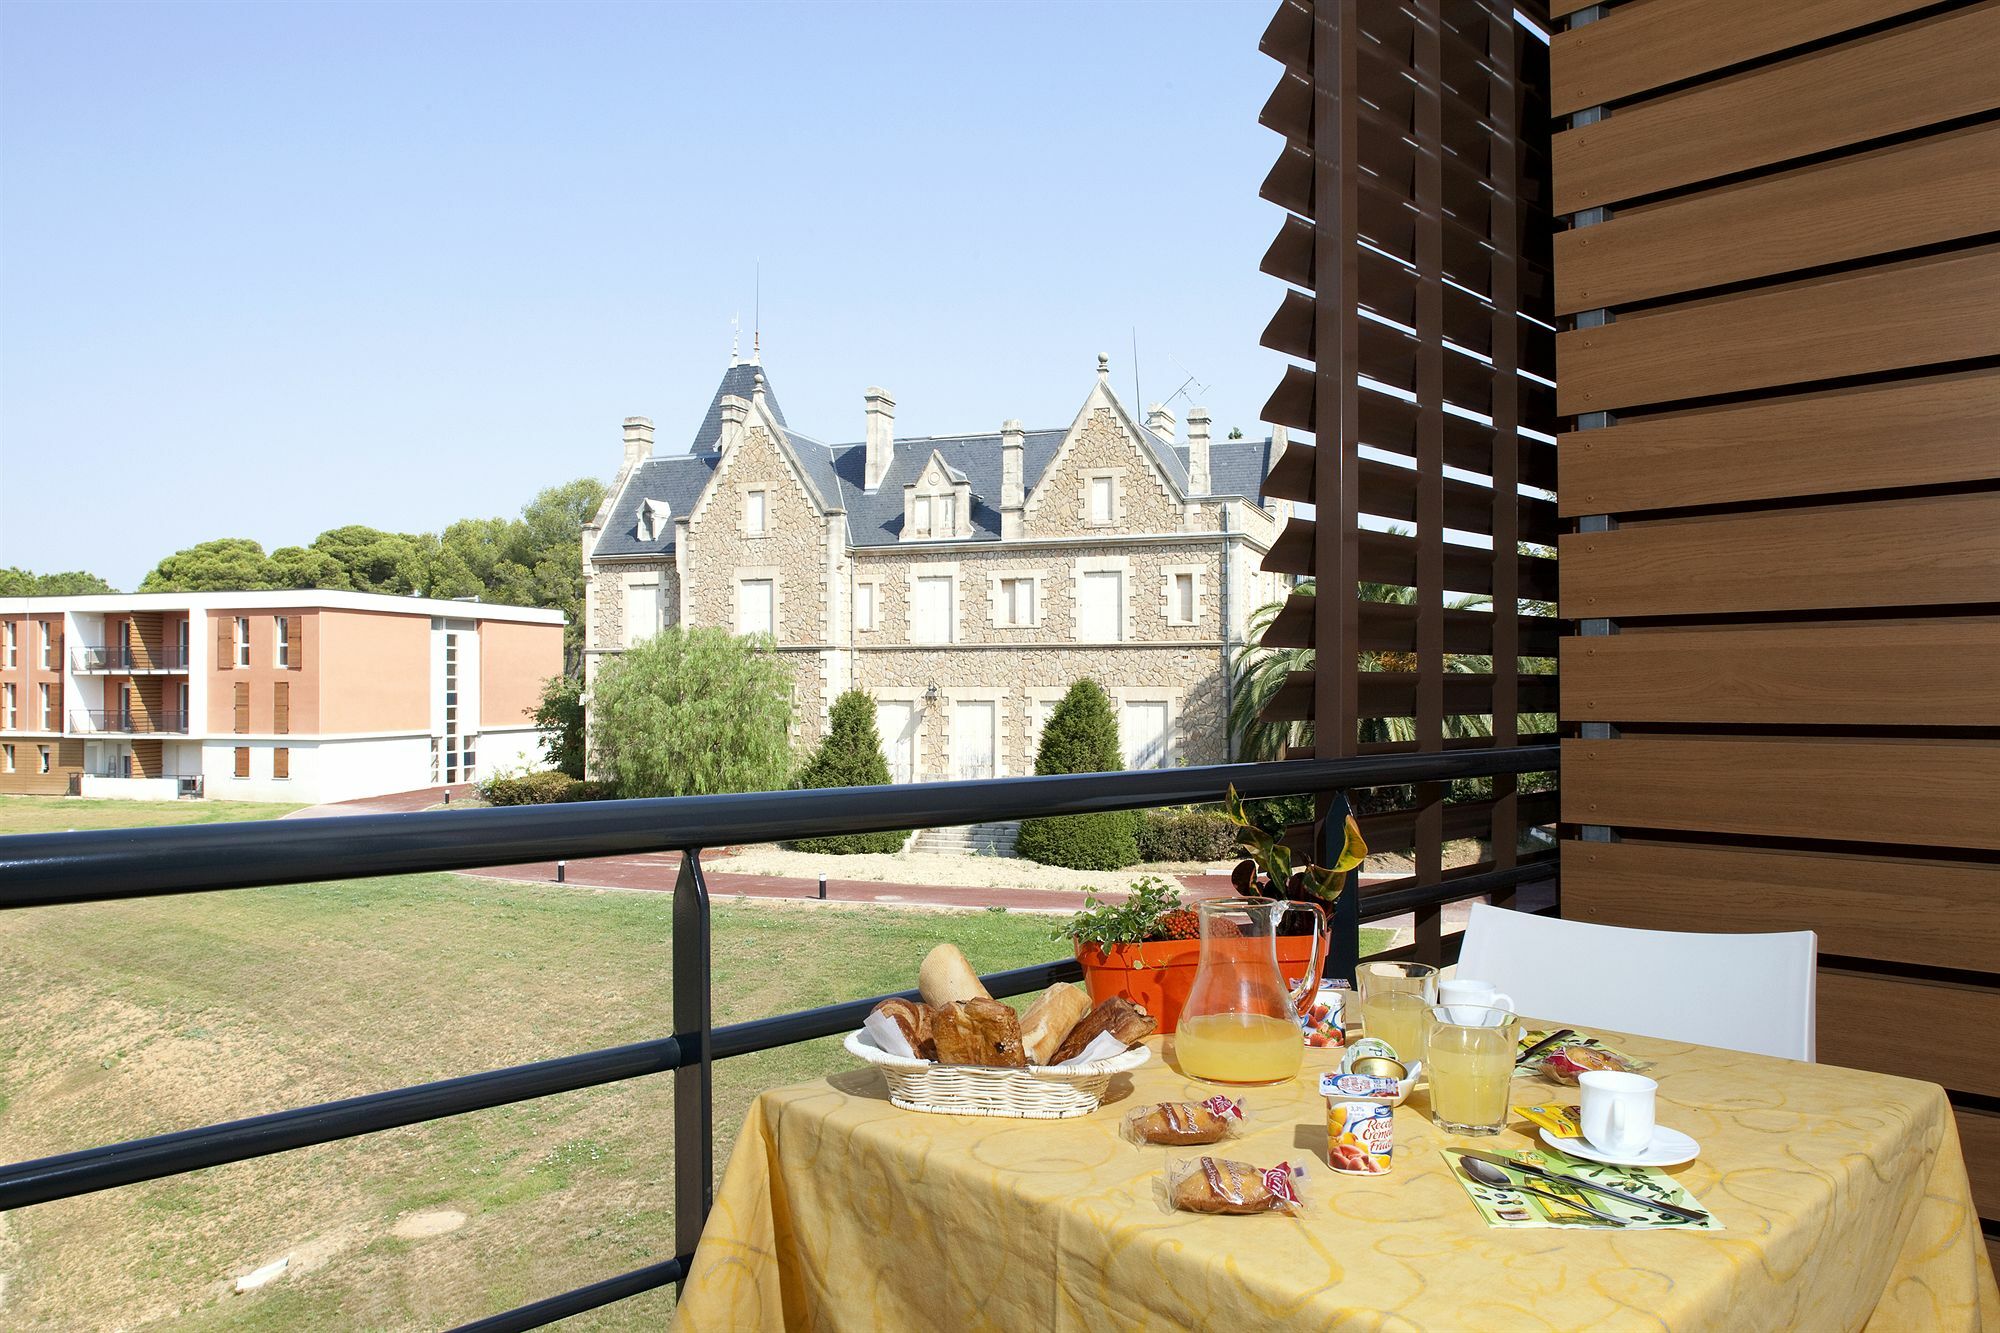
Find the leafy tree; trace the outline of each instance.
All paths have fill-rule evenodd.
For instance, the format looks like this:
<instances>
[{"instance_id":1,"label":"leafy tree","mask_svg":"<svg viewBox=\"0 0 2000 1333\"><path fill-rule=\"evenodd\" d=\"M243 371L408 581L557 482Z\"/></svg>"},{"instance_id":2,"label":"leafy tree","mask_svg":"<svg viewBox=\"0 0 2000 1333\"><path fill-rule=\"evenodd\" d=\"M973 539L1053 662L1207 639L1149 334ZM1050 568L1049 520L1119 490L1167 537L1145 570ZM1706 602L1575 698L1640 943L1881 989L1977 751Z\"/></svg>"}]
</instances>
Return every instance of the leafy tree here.
<instances>
[{"instance_id":1,"label":"leafy tree","mask_svg":"<svg viewBox=\"0 0 2000 1333\"><path fill-rule=\"evenodd\" d=\"M739 637L721 629L672 627L606 663L593 689L591 751L595 766L625 798L771 790L784 785L790 764L791 677L789 667L762 636Z\"/></svg>"},{"instance_id":2,"label":"leafy tree","mask_svg":"<svg viewBox=\"0 0 2000 1333\"><path fill-rule=\"evenodd\" d=\"M330 557L345 573L350 587L357 591L398 595L405 595L415 590L419 562L418 539L409 535L389 532L362 525L348 525L321 533L314 541L311 549Z\"/></svg>"},{"instance_id":3,"label":"leafy tree","mask_svg":"<svg viewBox=\"0 0 2000 1333\"><path fill-rule=\"evenodd\" d=\"M292 546L275 549L270 556L271 569L274 586L289 589L315 589L344 590L353 587L346 571L335 558L323 550Z\"/></svg>"},{"instance_id":4,"label":"leafy tree","mask_svg":"<svg viewBox=\"0 0 2000 1333\"><path fill-rule=\"evenodd\" d=\"M585 772L586 743L585 734L586 722L581 680L567 674L557 674L545 682L539 704L532 716L535 724L544 734L542 743L545 759L554 770L580 780Z\"/></svg>"},{"instance_id":5,"label":"leafy tree","mask_svg":"<svg viewBox=\"0 0 2000 1333\"><path fill-rule=\"evenodd\" d=\"M1076 682L1051 712L1044 726L1035 768L1038 775L1117 771L1123 769L1116 719L1109 697L1095 682L1085 678ZM1117 869L1137 862L1137 815L1129 810L1096 814L1039 817L1023 821L1016 843L1017 853L1039 862L1079 869Z\"/></svg>"},{"instance_id":6,"label":"leafy tree","mask_svg":"<svg viewBox=\"0 0 2000 1333\"><path fill-rule=\"evenodd\" d=\"M250 539L226 538L199 543L164 558L140 583L139 592L267 590L283 586L276 581L272 563L259 542Z\"/></svg>"},{"instance_id":7,"label":"leafy tree","mask_svg":"<svg viewBox=\"0 0 2000 1333\"><path fill-rule=\"evenodd\" d=\"M71 571L38 575L18 567L0 568L0 596L72 596L116 593L116 589L99 576L85 571Z\"/></svg>"},{"instance_id":8,"label":"leafy tree","mask_svg":"<svg viewBox=\"0 0 2000 1333\"><path fill-rule=\"evenodd\" d=\"M889 784L890 774L881 750L874 699L863 691L850 689L840 696L831 708L828 733L796 779L795 786L802 789L881 785ZM875 833L839 835L798 840L791 845L797 850L825 854L895 853L901 850L908 836L906 830Z\"/></svg>"}]
</instances>

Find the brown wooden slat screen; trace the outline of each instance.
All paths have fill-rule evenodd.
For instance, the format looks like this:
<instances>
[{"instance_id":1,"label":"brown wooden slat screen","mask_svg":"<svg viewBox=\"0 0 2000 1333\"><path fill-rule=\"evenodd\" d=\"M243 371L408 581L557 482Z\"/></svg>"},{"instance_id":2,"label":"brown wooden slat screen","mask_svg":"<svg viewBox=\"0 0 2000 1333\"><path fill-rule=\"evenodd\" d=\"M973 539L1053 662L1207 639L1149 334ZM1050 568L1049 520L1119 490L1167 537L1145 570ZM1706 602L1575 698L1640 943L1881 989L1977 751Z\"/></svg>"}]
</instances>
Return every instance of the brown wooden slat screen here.
<instances>
[{"instance_id":1,"label":"brown wooden slat screen","mask_svg":"<svg viewBox=\"0 0 2000 1333\"><path fill-rule=\"evenodd\" d=\"M1561 437L1562 599L1579 632L1563 641L1564 794L1564 912L1583 919L1654 929L1819 931L1819 1058L1943 1083L1954 1094L1981 1215L2000 1226L2000 1046L1978 1040L2000 1015L2000 449L2000 0L1940 6L1878 0L1744 6L1713 0L1646 0L1597 12L1576 5L1553 49L1555 97L1576 119L1554 136L1557 298L1571 325L1558 336L1559 396L1571 428Z\"/></svg>"},{"instance_id":2,"label":"brown wooden slat screen","mask_svg":"<svg viewBox=\"0 0 2000 1333\"><path fill-rule=\"evenodd\" d=\"M237 682L233 688L233 730L239 734L249 733L250 727L249 682Z\"/></svg>"},{"instance_id":3,"label":"brown wooden slat screen","mask_svg":"<svg viewBox=\"0 0 2000 1333\"><path fill-rule=\"evenodd\" d=\"M1261 640L1264 646L1318 649L1315 670L1295 672L1267 702L1265 723L1309 723L1314 755L1518 744L1554 733L1553 605L1558 590L1552 549L1560 525L1554 499L1520 489L1554 485L1554 361L1546 46L1515 21L1513 5L1465 0L1415 0L1407 6L1285 0L1261 44L1284 67L1260 120L1286 138L1261 194L1289 211L1262 264L1287 286L1262 342L1293 359L1263 412L1268 422L1312 436L1291 442L1271 474L1272 493L1315 506L1312 518L1289 518L1263 568L1312 580L1316 591L1294 591ZM1376 851L1412 851L1413 885L1434 886L1446 878L1447 840L1489 844L1452 873L1515 866L1522 829L1554 818L1553 795L1522 799L1511 776L1451 794L1442 783L1416 787L1408 809L1374 809L1362 823ZM1418 952L1441 958L1438 908L1417 916Z\"/></svg>"},{"instance_id":4,"label":"brown wooden slat screen","mask_svg":"<svg viewBox=\"0 0 2000 1333\"><path fill-rule=\"evenodd\" d=\"M273 731L277 734L288 734L290 730L289 720L290 700L290 681L277 681L273 687Z\"/></svg>"},{"instance_id":5,"label":"brown wooden slat screen","mask_svg":"<svg viewBox=\"0 0 2000 1333\"><path fill-rule=\"evenodd\" d=\"M235 660L235 618L230 616L217 616L215 620L216 630L216 639L214 665L215 670L229 670L234 668Z\"/></svg>"},{"instance_id":6,"label":"brown wooden slat screen","mask_svg":"<svg viewBox=\"0 0 2000 1333\"><path fill-rule=\"evenodd\" d=\"M246 778L250 776L250 751L248 747L240 746L234 748L234 776L238 778Z\"/></svg>"}]
</instances>

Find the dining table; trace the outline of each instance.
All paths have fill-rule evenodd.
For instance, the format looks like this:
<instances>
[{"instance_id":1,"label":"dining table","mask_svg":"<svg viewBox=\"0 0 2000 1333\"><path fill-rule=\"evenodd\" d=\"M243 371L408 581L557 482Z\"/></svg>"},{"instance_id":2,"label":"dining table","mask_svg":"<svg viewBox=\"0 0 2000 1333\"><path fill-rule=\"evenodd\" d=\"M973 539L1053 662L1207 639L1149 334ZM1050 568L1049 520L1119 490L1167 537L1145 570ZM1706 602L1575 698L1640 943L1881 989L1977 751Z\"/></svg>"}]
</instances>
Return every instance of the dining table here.
<instances>
[{"instance_id":1,"label":"dining table","mask_svg":"<svg viewBox=\"0 0 2000 1333\"><path fill-rule=\"evenodd\" d=\"M1448 1135L1431 1123L1424 1086L1394 1111L1391 1170L1370 1176L1334 1173L1327 1164L1327 1116L1318 1076L1337 1067L1340 1048L1308 1049L1296 1080L1235 1090L1245 1113L1238 1135L1207 1149L1137 1146L1119 1135L1121 1119L1136 1106L1207 1098L1226 1090L1179 1073L1170 1036L1150 1038L1154 1059L1115 1082L1099 1110L1071 1120L954 1116L897 1109L873 1066L761 1093L750 1107L716 1194L676 1314L679 1329L1045 1330L1198 1329L1514 1330L1607 1329L2000 1330L2000 1302L1949 1104L1940 1086L1899 1077L1626 1034L1592 1033L1653 1067L1659 1123L1694 1137L1699 1156L1666 1172L1715 1217L1719 1230L1490 1229L1453 1171L1446 1147L1509 1151L1542 1144L1518 1115L1493 1136ZM1170 1211L1163 1186L1169 1162L1204 1152L1263 1167L1301 1165L1302 1213L1235 1216ZM1510 1104L1574 1104L1578 1088L1517 1074Z\"/></svg>"}]
</instances>

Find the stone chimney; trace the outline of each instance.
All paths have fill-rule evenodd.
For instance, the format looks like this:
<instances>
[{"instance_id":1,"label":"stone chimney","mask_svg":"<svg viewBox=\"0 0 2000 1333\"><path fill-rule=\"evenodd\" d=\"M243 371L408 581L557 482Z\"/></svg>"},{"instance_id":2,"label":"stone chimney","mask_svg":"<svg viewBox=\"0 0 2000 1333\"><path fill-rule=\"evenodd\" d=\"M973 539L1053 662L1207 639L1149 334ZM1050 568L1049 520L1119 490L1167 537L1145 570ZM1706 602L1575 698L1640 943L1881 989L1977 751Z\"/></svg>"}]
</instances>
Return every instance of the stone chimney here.
<instances>
[{"instance_id":1,"label":"stone chimney","mask_svg":"<svg viewBox=\"0 0 2000 1333\"><path fill-rule=\"evenodd\" d=\"M1189 439L1187 461L1190 495L1206 495L1212 492L1210 454L1211 416L1204 406L1192 406L1188 417Z\"/></svg>"},{"instance_id":2,"label":"stone chimney","mask_svg":"<svg viewBox=\"0 0 2000 1333\"><path fill-rule=\"evenodd\" d=\"M869 387L866 392L866 435L864 488L870 492L877 489L888 471L893 457L893 427L895 400L881 387Z\"/></svg>"},{"instance_id":3,"label":"stone chimney","mask_svg":"<svg viewBox=\"0 0 2000 1333\"><path fill-rule=\"evenodd\" d=\"M1002 465L1001 514L1002 515L1002 540L1018 539L1021 535L1025 499L1024 486L1024 430L1019 419L1011 419L1003 423L1001 431Z\"/></svg>"},{"instance_id":4,"label":"stone chimney","mask_svg":"<svg viewBox=\"0 0 2000 1333\"><path fill-rule=\"evenodd\" d=\"M1171 444L1175 441L1177 419L1174 413L1162 404L1155 403L1150 406L1147 413L1146 428L1167 443Z\"/></svg>"},{"instance_id":5,"label":"stone chimney","mask_svg":"<svg viewBox=\"0 0 2000 1333\"><path fill-rule=\"evenodd\" d=\"M742 440L750 408L750 402L738 395L729 395L722 398L719 407L721 423L717 448L718 452L725 455Z\"/></svg>"},{"instance_id":6,"label":"stone chimney","mask_svg":"<svg viewBox=\"0 0 2000 1333\"><path fill-rule=\"evenodd\" d=\"M623 471L628 472L651 458L654 451L654 425L650 419L643 417L627 417L623 423Z\"/></svg>"}]
</instances>

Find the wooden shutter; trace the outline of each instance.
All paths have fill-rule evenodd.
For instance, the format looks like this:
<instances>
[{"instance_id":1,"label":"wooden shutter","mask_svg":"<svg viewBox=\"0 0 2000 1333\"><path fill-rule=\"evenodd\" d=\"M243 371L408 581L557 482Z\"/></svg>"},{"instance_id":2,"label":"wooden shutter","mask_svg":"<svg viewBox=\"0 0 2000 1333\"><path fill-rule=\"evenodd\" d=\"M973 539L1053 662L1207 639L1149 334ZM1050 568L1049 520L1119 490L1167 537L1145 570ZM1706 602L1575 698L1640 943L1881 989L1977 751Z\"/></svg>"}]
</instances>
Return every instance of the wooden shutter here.
<instances>
[{"instance_id":1,"label":"wooden shutter","mask_svg":"<svg viewBox=\"0 0 2000 1333\"><path fill-rule=\"evenodd\" d=\"M217 616L216 621L216 633L215 670L229 670L235 667L234 616Z\"/></svg>"},{"instance_id":2,"label":"wooden shutter","mask_svg":"<svg viewBox=\"0 0 2000 1333\"><path fill-rule=\"evenodd\" d=\"M273 731L278 734L289 734L289 698L290 684L287 680L274 683L273 700Z\"/></svg>"},{"instance_id":3,"label":"wooden shutter","mask_svg":"<svg viewBox=\"0 0 2000 1333\"><path fill-rule=\"evenodd\" d=\"M289 777L289 747L276 747L273 751L273 774L274 778L284 779Z\"/></svg>"},{"instance_id":4,"label":"wooden shutter","mask_svg":"<svg viewBox=\"0 0 2000 1333\"><path fill-rule=\"evenodd\" d=\"M1958 1109L1961 1141L1988 1236L2000 1219L2000 1120L1987 1105L2000 1089L1990 1030L2000 1010L1996 785L2000 785L2000 346L2000 247L1994 244L2000 181L1999 5L1919 6L1886 0L1720 7L1648 0L1612 6L1554 36L1555 78L1571 123L1554 135L1555 203L1569 225L1556 237L1562 456L1562 603L1579 632L1563 640L1564 783L1563 914L1645 930L1818 932L1818 1058L1944 1085ZM1916 1023L1914 1041L1869 1040Z\"/></svg>"},{"instance_id":5,"label":"wooden shutter","mask_svg":"<svg viewBox=\"0 0 2000 1333\"><path fill-rule=\"evenodd\" d=\"M302 660L300 626L301 617L297 615L289 615L284 618L284 632L286 647L286 657L288 670L302 670Z\"/></svg>"},{"instance_id":6,"label":"wooden shutter","mask_svg":"<svg viewBox=\"0 0 2000 1333\"><path fill-rule=\"evenodd\" d=\"M250 730L249 719L249 682L239 682L234 685L234 731L239 734L245 734Z\"/></svg>"},{"instance_id":7,"label":"wooden shutter","mask_svg":"<svg viewBox=\"0 0 2000 1333\"><path fill-rule=\"evenodd\" d=\"M246 778L250 776L250 748L245 746L239 746L234 749L234 776L238 778Z\"/></svg>"},{"instance_id":8,"label":"wooden shutter","mask_svg":"<svg viewBox=\"0 0 2000 1333\"><path fill-rule=\"evenodd\" d=\"M1288 212L1261 268L1288 285L1261 342L1293 359L1262 413L1275 428L1267 496L1315 506L1313 518L1291 517L1263 561L1264 571L1314 579L1317 594L1294 592L1259 642L1267 648L1316 650L1313 669L1295 671L1258 716L1289 758L1437 752L1475 744L1504 748L1553 740L1555 719L1530 713L1553 681L1543 670L1557 632L1552 606L1523 608L1522 599L1553 602L1554 564L1533 549L1555 543L1556 506L1520 488L1554 485L1553 298L1550 263L1547 48L1499 1L1283 0L1260 46L1284 68L1259 120L1287 140L1260 193ZM1493 777L1491 799L1449 803L1446 783L1417 785L1411 807L1364 813L1360 826L1376 852L1412 850L1413 876L1370 888L1382 892L1441 885L1446 836L1479 836L1492 848L1486 861L1452 874L1514 873L1514 884L1554 878L1553 854L1516 858L1520 830L1548 819L1548 803L1518 797L1516 776ZM1447 960L1439 907L1416 913L1415 955L1433 963ZM1447 606L1446 591L1490 598L1475 605ZM1490 537L1490 548L1445 535L1448 529ZM1397 531L1363 529L1362 516L1396 522ZM1465 656L1491 658L1487 670L1465 671ZM1362 442L1399 461L1362 458Z\"/></svg>"}]
</instances>

